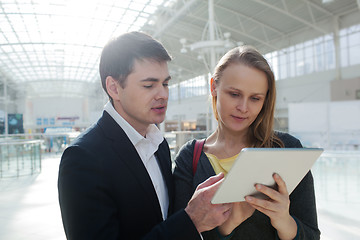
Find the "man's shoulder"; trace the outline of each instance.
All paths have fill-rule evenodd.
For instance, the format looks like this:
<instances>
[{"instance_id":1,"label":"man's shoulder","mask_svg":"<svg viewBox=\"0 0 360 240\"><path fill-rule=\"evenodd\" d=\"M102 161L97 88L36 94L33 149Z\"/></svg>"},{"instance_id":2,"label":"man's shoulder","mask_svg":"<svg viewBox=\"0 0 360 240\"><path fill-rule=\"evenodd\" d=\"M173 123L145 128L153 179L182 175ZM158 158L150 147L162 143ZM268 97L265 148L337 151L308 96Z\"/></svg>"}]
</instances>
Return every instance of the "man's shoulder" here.
<instances>
[{"instance_id":1,"label":"man's shoulder","mask_svg":"<svg viewBox=\"0 0 360 240\"><path fill-rule=\"evenodd\" d=\"M99 140L99 137L101 137L99 126L95 123L80 134L70 145L71 146L76 146L85 145L91 142Z\"/></svg>"},{"instance_id":2,"label":"man's shoulder","mask_svg":"<svg viewBox=\"0 0 360 240\"><path fill-rule=\"evenodd\" d=\"M104 111L102 116L100 117L98 121L94 123L84 131L75 139L71 145L84 145L92 143L100 143L104 141L107 137L107 135L111 134L115 130L113 125L113 121L109 114L105 111Z\"/></svg>"}]
</instances>

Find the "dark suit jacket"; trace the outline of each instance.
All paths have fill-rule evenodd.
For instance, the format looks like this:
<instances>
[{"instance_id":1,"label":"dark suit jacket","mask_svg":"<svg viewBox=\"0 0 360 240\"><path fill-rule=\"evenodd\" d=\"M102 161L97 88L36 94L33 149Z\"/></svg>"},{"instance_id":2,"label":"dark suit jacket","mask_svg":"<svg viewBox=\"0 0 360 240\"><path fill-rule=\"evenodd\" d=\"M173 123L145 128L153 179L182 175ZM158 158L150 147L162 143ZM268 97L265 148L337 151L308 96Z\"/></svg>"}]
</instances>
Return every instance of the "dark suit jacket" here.
<instances>
[{"instance_id":1,"label":"dark suit jacket","mask_svg":"<svg viewBox=\"0 0 360 240\"><path fill-rule=\"evenodd\" d=\"M65 150L60 163L58 185L61 212L66 235L68 239L77 240L104 239L108 240L115 239L200 239L199 235L191 220L184 210L173 213L174 188L171 170L171 162L168 145L164 139L156 153L155 153L169 193L169 216L167 220L163 221L160 207L155 190L147 171L142 162L136 150L125 133L105 110L98 122L88 129Z\"/></svg>"}]
</instances>

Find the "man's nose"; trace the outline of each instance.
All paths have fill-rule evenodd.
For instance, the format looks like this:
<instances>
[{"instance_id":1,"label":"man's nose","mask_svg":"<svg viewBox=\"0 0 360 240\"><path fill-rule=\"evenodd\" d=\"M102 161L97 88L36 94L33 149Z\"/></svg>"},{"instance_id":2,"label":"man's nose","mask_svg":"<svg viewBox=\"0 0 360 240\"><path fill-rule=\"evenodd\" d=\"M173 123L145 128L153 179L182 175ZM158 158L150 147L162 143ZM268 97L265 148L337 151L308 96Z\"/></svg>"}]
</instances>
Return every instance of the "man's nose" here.
<instances>
[{"instance_id":1,"label":"man's nose","mask_svg":"<svg viewBox=\"0 0 360 240\"><path fill-rule=\"evenodd\" d=\"M161 86L158 91L157 94L156 99L163 99L167 100L169 96L169 89L167 87Z\"/></svg>"}]
</instances>

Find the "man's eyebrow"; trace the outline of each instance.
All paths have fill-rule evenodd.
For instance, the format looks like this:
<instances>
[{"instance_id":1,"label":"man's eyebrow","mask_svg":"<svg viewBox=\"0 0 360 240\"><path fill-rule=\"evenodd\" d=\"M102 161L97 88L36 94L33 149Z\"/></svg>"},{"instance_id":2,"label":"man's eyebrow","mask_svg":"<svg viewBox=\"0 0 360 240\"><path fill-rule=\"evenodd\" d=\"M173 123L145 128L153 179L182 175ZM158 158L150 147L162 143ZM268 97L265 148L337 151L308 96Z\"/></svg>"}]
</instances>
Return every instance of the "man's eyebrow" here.
<instances>
[{"instance_id":1,"label":"man's eyebrow","mask_svg":"<svg viewBox=\"0 0 360 240\"><path fill-rule=\"evenodd\" d=\"M160 80L158 78L154 78L151 77L141 80L141 82L157 82ZM165 81L169 81L171 78L171 76L168 76L168 77L163 80Z\"/></svg>"}]
</instances>

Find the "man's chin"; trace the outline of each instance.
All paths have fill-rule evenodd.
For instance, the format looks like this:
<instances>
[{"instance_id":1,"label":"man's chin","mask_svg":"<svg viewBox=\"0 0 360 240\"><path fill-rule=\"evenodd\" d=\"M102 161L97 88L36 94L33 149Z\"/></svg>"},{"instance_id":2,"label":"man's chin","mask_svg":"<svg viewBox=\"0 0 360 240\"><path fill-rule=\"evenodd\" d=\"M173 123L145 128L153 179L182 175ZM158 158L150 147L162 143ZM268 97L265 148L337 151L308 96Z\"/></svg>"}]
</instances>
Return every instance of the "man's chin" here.
<instances>
[{"instance_id":1,"label":"man's chin","mask_svg":"<svg viewBox=\"0 0 360 240\"><path fill-rule=\"evenodd\" d=\"M161 121L155 121L154 124L158 125L162 123L163 122L165 121L163 120Z\"/></svg>"},{"instance_id":2,"label":"man's chin","mask_svg":"<svg viewBox=\"0 0 360 240\"><path fill-rule=\"evenodd\" d=\"M153 121L153 123L157 125L162 123L163 121L164 123L165 117L161 117L163 118L158 118Z\"/></svg>"}]
</instances>

